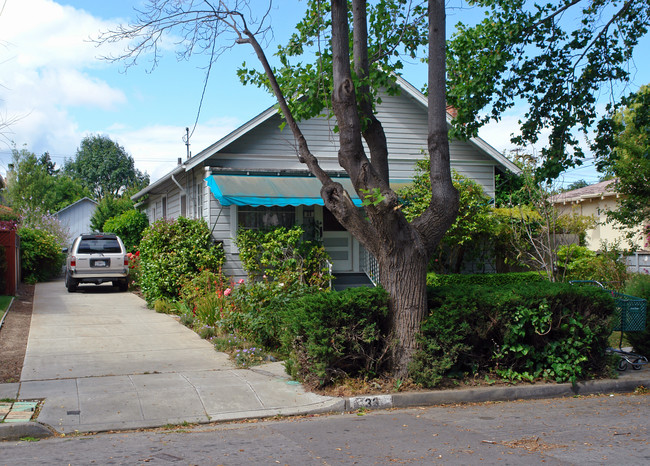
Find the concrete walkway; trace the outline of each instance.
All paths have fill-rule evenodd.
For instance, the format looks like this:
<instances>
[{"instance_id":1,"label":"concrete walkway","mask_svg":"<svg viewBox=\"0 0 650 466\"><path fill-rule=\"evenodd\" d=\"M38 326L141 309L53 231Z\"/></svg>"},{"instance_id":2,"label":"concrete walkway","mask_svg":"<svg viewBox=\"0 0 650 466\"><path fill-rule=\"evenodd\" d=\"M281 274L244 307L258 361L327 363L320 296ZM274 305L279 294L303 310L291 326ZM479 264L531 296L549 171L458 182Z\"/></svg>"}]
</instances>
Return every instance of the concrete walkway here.
<instances>
[{"instance_id":1,"label":"concrete walkway","mask_svg":"<svg viewBox=\"0 0 650 466\"><path fill-rule=\"evenodd\" d=\"M216 352L211 344L169 316L148 309L143 300L130 293L121 293L111 286L80 286L77 293L68 293L62 282L49 282L36 285L30 334L20 383L0 385L0 398L44 399L37 421L63 433L151 427L188 422L192 423L300 413L330 411L345 401L316 395L305 391L300 385L290 381L281 363L264 365L252 370L237 369L224 353Z\"/></svg>"}]
</instances>

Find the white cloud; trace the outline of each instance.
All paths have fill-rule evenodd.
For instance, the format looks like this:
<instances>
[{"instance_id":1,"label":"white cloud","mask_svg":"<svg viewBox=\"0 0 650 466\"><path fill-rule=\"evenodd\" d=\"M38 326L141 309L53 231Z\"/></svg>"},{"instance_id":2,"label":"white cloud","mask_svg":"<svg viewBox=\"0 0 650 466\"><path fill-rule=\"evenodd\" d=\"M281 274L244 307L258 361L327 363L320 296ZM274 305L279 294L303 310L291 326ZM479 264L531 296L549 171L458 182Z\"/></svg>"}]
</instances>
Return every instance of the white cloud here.
<instances>
[{"instance_id":1,"label":"white cloud","mask_svg":"<svg viewBox=\"0 0 650 466\"><path fill-rule=\"evenodd\" d=\"M27 143L27 148L37 153L48 151L60 157L71 156L79 142L78 123L71 114L71 109L81 107L93 110L112 110L127 102L122 90L111 87L108 83L90 75L87 71L107 65L96 59L99 51L88 38L109 27L110 23L68 6L62 6L50 0L7 1L0 17L0 112L5 118L16 120L2 138L12 140L20 146ZM2 149L2 161L6 164L8 152Z\"/></svg>"},{"instance_id":2,"label":"white cloud","mask_svg":"<svg viewBox=\"0 0 650 466\"><path fill-rule=\"evenodd\" d=\"M95 17L84 11L61 5L51 0L22 0L18 1L8 1L0 18L0 37L6 45L7 52L16 67L30 69L45 67L53 67L64 68L86 66L95 60L100 51L89 39L97 36L98 32L114 24Z\"/></svg>"}]
</instances>

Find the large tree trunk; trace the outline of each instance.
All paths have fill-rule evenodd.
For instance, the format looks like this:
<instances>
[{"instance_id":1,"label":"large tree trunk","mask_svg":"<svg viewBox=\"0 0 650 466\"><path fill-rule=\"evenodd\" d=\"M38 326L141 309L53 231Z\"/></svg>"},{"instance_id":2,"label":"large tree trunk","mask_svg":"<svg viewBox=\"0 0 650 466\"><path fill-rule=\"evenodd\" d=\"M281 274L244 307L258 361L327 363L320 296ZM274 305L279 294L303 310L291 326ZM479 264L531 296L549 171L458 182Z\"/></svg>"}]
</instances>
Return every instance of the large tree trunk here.
<instances>
[{"instance_id":1,"label":"large tree trunk","mask_svg":"<svg viewBox=\"0 0 650 466\"><path fill-rule=\"evenodd\" d=\"M387 143L383 128L373 113L369 86L361 84L357 90L351 71L347 0L332 0L332 33L333 81L332 104L339 127L339 163L348 173L358 195L363 199L370 194L370 201L365 210L366 218L353 203L348 193L320 167L316 158L309 150L306 140L292 116L271 68L253 34L246 31L247 38L240 41L251 43L261 60L284 115L296 139L300 159L322 183L321 195L326 206L338 220L379 261L381 283L390 295L389 310L389 335L391 339L392 374L396 377L408 376L408 365L417 347L417 335L428 310L426 299L426 274L428 259L457 215L458 195L452 183L447 135L445 92L445 30L444 0L429 0L430 37L429 66L429 125L428 146L431 162L432 200L427 210L410 224L406 220L395 192L390 189ZM356 77L368 77L367 35L365 11L366 0L353 0L355 26L353 30L354 62ZM369 160L363 144L364 139L371 156ZM361 118L368 123L364 130Z\"/></svg>"},{"instance_id":2,"label":"large tree trunk","mask_svg":"<svg viewBox=\"0 0 650 466\"><path fill-rule=\"evenodd\" d=\"M420 327L428 311L426 289L426 277L428 258L412 244L402 243L393 253L379 260L380 264L380 279L382 285L390 295L389 308L390 339L391 371L394 377L402 378L408 376L408 366L417 347L417 336L420 331Z\"/></svg>"},{"instance_id":3,"label":"large tree trunk","mask_svg":"<svg viewBox=\"0 0 650 466\"><path fill-rule=\"evenodd\" d=\"M332 0L333 108L339 127L339 163L348 172L359 197L364 198L370 191L373 197L381 194L379 203L375 197L365 209L369 222L359 215L358 211L345 196L329 196L330 188L324 187L321 191L326 206L346 229L352 233L379 262L381 283L390 295L389 335L391 339L391 360L393 377L405 377L408 373L408 365L417 347L417 336L427 312L426 291L426 272L428 259L457 215L458 195L452 184L447 133L445 93L444 0L430 0L430 39L436 42L430 48L429 56L435 69L429 76L429 125L428 146L431 162L432 201L424 214L410 224L405 220L396 194L390 189L387 143L383 128L373 113L368 87L362 84L356 89L350 66L349 34L347 0ZM359 77L368 77L367 51L366 4L365 0L353 0L354 14L353 42L355 74ZM373 159L368 159L362 141L362 135ZM369 123L364 131L361 119Z\"/></svg>"}]
</instances>

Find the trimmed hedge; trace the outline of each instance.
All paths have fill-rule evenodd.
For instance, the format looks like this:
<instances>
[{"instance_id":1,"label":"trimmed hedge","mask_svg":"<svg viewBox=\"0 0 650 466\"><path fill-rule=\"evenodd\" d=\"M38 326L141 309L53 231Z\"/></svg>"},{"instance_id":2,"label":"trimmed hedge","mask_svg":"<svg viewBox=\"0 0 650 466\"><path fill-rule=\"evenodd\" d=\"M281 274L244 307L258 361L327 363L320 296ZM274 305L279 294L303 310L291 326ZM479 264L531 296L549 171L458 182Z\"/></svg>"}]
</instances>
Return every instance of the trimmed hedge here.
<instances>
[{"instance_id":1,"label":"trimmed hedge","mask_svg":"<svg viewBox=\"0 0 650 466\"><path fill-rule=\"evenodd\" d=\"M388 293L382 288L361 287L348 289L340 292L333 291L323 292L305 296L288 304L284 314L286 329L282 338L282 346L285 353L289 355L285 363L288 373L307 384L313 386L323 386L345 377L376 377L383 368L387 345L381 325L385 321L388 314Z\"/></svg>"},{"instance_id":2,"label":"trimmed hedge","mask_svg":"<svg viewBox=\"0 0 650 466\"><path fill-rule=\"evenodd\" d=\"M456 373L496 372L501 377L513 380L533 380L540 377L559 382L572 381L607 372L609 359L605 352L611 330L611 319L614 309L614 302L611 296L593 287L578 287L541 281L533 284L504 287L465 285L428 288L430 314L423 324L420 340L422 348L415 356L409 371L416 382L428 387L436 386L444 376Z\"/></svg>"},{"instance_id":3,"label":"trimmed hedge","mask_svg":"<svg viewBox=\"0 0 650 466\"><path fill-rule=\"evenodd\" d=\"M456 274L442 275L431 273L427 273L427 285L431 287L436 286L467 285L480 285L496 287L507 286L518 284L527 284L533 282L542 282L547 280L541 273L533 272L502 273L496 274Z\"/></svg>"}]
</instances>

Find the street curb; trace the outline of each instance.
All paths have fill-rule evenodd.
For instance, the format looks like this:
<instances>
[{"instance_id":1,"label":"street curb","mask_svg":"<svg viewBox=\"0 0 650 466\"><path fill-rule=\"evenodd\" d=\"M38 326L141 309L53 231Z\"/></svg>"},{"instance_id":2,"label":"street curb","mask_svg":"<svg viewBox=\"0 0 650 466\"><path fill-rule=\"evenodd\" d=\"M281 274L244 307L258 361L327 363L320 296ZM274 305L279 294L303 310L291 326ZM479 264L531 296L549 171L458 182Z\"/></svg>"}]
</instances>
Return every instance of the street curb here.
<instances>
[{"instance_id":1,"label":"street curb","mask_svg":"<svg viewBox=\"0 0 650 466\"><path fill-rule=\"evenodd\" d=\"M389 395L370 395L346 398L345 411L353 411L359 409L381 409L444 405L448 404L499 401L507 401L564 397L584 395L631 392L640 386L650 387L650 377L625 380L602 380L581 382L574 385L569 383L559 384L529 385L522 385L503 387L484 387L465 389L400 393Z\"/></svg>"},{"instance_id":2,"label":"street curb","mask_svg":"<svg viewBox=\"0 0 650 466\"><path fill-rule=\"evenodd\" d=\"M0 423L0 441L8 441L19 440L23 438L32 438L41 439L50 437L54 435L54 432L44 425L37 422L30 421L28 422L4 423Z\"/></svg>"}]
</instances>

